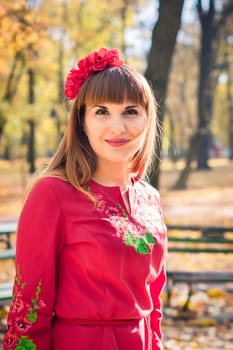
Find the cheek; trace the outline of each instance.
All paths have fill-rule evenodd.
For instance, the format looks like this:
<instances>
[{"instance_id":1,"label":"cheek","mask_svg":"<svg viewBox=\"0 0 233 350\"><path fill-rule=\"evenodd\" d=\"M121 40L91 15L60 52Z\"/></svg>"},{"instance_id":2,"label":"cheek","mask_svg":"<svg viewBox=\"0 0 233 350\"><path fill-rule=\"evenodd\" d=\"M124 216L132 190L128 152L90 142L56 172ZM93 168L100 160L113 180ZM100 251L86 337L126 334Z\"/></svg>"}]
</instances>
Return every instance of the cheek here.
<instances>
[{"instance_id":1,"label":"cheek","mask_svg":"<svg viewBox=\"0 0 233 350\"><path fill-rule=\"evenodd\" d=\"M146 122L146 120L144 119L140 119L133 122L135 123L132 123L131 128L131 132L136 136L140 136L142 134L146 134L147 127Z\"/></svg>"},{"instance_id":2,"label":"cheek","mask_svg":"<svg viewBox=\"0 0 233 350\"><path fill-rule=\"evenodd\" d=\"M86 135L90 145L93 146L95 145L97 138L97 134L92 131L89 131L89 129L86 133Z\"/></svg>"},{"instance_id":3,"label":"cheek","mask_svg":"<svg viewBox=\"0 0 233 350\"><path fill-rule=\"evenodd\" d=\"M95 138L95 132L92 130L96 130L96 128L88 119L86 122L86 119L83 125L83 128L86 135L89 140L89 141L93 139L94 136Z\"/></svg>"}]
</instances>

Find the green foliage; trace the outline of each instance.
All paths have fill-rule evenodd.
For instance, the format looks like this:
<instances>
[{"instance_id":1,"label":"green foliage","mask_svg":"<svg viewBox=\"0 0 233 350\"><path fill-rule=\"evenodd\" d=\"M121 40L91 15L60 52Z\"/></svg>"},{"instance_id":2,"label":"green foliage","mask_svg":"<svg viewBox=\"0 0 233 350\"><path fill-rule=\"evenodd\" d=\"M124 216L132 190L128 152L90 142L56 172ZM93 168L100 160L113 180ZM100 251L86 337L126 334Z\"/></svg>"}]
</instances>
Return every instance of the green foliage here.
<instances>
[{"instance_id":1,"label":"green foliage","mask_svg":"<svg viewBox=\"0 0 233 350\"><path fill-rule=\"evenodd\" d=\"M125 241L126 245L133 246L135 246L137 241L136 242L136 237L132 234L129 232L127 232L125 236Z\"/></svg>"},{"instance_id":2,"label":"green foliage","mask_svg":"<svg viewBox=\"0 0 233 350\"><path fill-rule=\"evenodd\" d=\"M36 345L31 341L33 340L28 339L27 336L22 336L19 340L19 341L16 347L16 350L36 350Z\"/></svg>"},{"instance_id":3,"label":"green foliage","mask_svg":"<svg viewBox=\"0 0 233 350\"><path fill-rule=\"evenodd\" d=\"M145 241L143 238L138 238L136 246L136 251L141 254L149 254L149 250Z\"/></svg>"},{"instance_id":4,"label":"green foliage","mask_svg":"<svg viewBox=\"0 0 233 350\"><path fill-rule=\"evenodd\" d=\"M35 323L37 319L37 313L31 313L28 315L28 319L31 323Z\"/></svg>"},{"instance_id":5,"label":"green foliage","mask_svg":"<svg viewBox=\"0 0 233 350\"><path fill-rule=\"evenodd\" d=\"M133 234L129 232L128 231L125 235L125 244L130 246L134 247L137 252L141 254L149 254L149 250L148 245L151 245L155 244L155 240L152 235L148 232L145 235L145 237L137 237Z\"/></svg>"},{"instance_id":6,"label":"green foliage","mask_svg":"<svg viewBox=\"0 0 233 350\"><path fill-rule=\"evenodd\" d=\"M121 43L122 20L121 16L123 7L126 7L126 19L125 26L134 26L134 13L146 0L113 2L105 1L98 2L91 0L83 1L71 0L67 1L61 0L44 0L37 2L34 8L29 8L26 0L11 1L3 0L0 5L0 77L0 101L0 124L2 128L3 136L1 145L0 154L4 154L4 148L8 147L13 158L19 156L19 145L23 139L27 141L28 129L26 120L31 119L36 120L36 149L38 155L45 155L55 149L67 122L67 115L63 103L63 98L59 97L59 87L63 87L65 75L78 59L89 52L102 46L109 47L120 47ZM28 97L29 91L27 70L33 68L35 75L35 104L28 106ZM57 119L51 118L51 111L54 107L57 113Z\"/></svg>"},{"instance_id":7,"label":"green foliage","mask_svg":"<svg viewBox=\"0 0 233 350\"><path fill-rule=\"evenodd\" d=\"M155 244L155 240L152 235L151 235L148 231L145 235L146 240L148 244Z\"/></svg>"}]
</instances>

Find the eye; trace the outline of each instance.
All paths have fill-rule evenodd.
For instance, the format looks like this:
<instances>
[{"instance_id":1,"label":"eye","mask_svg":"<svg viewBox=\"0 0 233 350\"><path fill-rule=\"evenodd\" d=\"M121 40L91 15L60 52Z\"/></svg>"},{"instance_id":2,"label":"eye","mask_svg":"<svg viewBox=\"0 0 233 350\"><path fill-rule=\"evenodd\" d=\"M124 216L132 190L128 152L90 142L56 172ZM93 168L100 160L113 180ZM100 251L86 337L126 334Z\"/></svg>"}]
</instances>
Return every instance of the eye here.
<instances>
[{"instance_id":1,"label":"eye","mask_svg":"<svg viewBox=\"0 0 233 350\"><path fill-rule=\"evenodd\" d=\"M126 115L138 115L138 113L137 109L133 108L129 108L131 109L127 109L125 112Z\"/></svg>"},{"instance_id":2,"label":"eye","mask_svg":"<svg viewBox=\"0 0 233 350\"><path fill-rule=\"evenodd\" d=\"M108 111L106 109L102 108L98 108L95 113L97 115L107 115L108 113Z\"/></svg>"}]
</instances>

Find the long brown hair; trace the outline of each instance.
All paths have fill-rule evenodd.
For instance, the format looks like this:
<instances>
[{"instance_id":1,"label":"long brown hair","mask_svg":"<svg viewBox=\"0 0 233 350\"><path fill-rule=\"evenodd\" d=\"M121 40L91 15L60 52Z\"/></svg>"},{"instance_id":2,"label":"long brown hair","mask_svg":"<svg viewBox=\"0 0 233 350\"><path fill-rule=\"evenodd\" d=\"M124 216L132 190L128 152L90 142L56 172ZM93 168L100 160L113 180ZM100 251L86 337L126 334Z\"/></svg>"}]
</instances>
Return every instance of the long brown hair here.
<instances>
[{"instance_id":1,"label":"long brown hair","mask_svg":"<svg viewBox=\"0 0 233 350\"><path fill-rule=\"evenodd\" d=\"M146 126L147 130L144 144L141 148L134 156L130 163L129 171L138 179L142 178L150 168L153 162L153 158L155 151L156 131L158 130L156 110L156 104L153 93L148 83L142 74L126 65L119 67L108 67L103 70L90 75L81 88L73 104L67 128L55 154L39 177L51 176L63 179L82 191L84 191L83 186L87 181L91 179L96 169L96 156L90 145L83 128L85 113L85 106L91 104L104 103L121 103L125 100L138 104L145 108L147 115L147 122Z\"/></svg>"}]
</instances>

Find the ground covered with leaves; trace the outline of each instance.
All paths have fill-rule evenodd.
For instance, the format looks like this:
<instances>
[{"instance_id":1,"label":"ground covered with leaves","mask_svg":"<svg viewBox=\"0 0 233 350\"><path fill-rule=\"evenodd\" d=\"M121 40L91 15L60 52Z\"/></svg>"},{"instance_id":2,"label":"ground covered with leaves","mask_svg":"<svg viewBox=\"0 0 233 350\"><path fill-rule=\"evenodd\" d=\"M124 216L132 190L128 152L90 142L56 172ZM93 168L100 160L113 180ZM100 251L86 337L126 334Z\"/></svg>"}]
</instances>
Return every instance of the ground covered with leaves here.
<instances>
[{"instance_id":1,"label":"ground covered with leaves","mask_svg":"<svg viewBox=\"0 0 233 350\"><path fill-rule=\"evenodd\" d=\"M233 284L221 285L197 285L191 299L189 312L182 312L182 307L186 299L188 291L186 284L179 284L173 289L172 308L164 308L163 332L165 350L189 350L196 349L200 350L233 349ZM176 164L164 163L160 184L165 220L168 224L173 224L213 226L233 226L233 164L224 159L215 159L210 162L212 169L208 171L193 171L188 181L186 190L172 190L179 176L179 172L183 165L181 162ZM169 253L167 260L167 269L194 271L211 271L232 270L233 254L207 254Z\"/></svg>"},{"instance_id":2,"label":"ground covered with leaves","mask_svg":"<svg viewBox=\"0 0 233 350\"><path fill-rule=\"evenodd\" d=\"M188 312L181 311L186 299L188 291L186 284L178 284L173 290L171 302L171 307L166 307L166 291L162 295L164 307L164 317L162 325L164 340L164 350L189 350L196 349L200 350L233 349L233 284L220 285L196 285L190 303ZM233 164L225 159L213 159L210 163L212 169L208 171L193 171L189 178L186 190L174 190L173 187L183 166L183 162L171 163L164 160L162 167L160 186L165 222L171 224L194 224L206 226L233 226ZM29 180L25 165L18 161L10 162L0 161L0 221L11 221L17 219L22 205L24 191ZM211 271L232 270L232 264L233 258L232 254L213 254L201 253L197 254L183 253L168 253L167 268L172 270L203 271ZM14 271L13 262L8 262L0 265L0 281L12 278ZM5 310L0 310L0 318L4 318L6 314Z\"/></svg>"}]
</instances>

